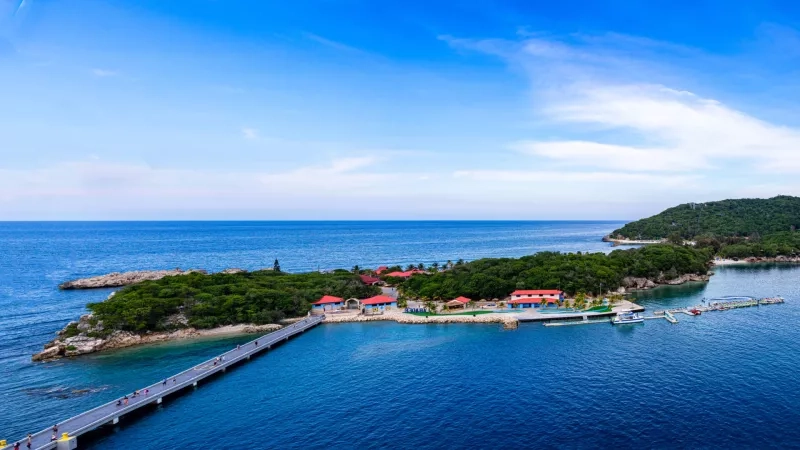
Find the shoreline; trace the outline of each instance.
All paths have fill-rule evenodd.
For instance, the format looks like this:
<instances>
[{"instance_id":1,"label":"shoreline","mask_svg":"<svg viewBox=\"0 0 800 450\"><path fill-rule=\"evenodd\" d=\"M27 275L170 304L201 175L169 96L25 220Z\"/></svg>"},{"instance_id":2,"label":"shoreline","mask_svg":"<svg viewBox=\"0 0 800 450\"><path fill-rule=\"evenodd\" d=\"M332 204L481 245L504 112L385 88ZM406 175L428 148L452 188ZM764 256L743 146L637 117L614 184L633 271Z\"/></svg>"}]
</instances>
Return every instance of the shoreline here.
<instances>
[{"instance_id":1,"label":"shoreline","mask_svg":"<svg viewBox=\"0 0 800 450\"><path fill-rule=\"evenodd\" d=\"M43 350L31 356L33 362L57 360L66 357L71 357L111 350L115 350L143 345L182 340L220 337L273 332L302 319L302 317L284 320L285 325L279 324L266 324L262 325L248 324L227 325L209 329L184 328L178 330L140 334L124 331L116 331L104 338L94 337L82 333L76 336L64 337L65 332L75 321L69 324L57 333L58 337L43 346ZM84 323L91 319L91 315L84 315L78 323Z\"/></svg>"},{"instance_id":2,"label":"shoreline","mask_svg":"<svg viewBox=\"0 0 800 450\"><path fill-rule=\"evenodd\" d=\"M723 258L715 259L711 262L713 266L745 265L749 264L772 263L800 263L800 257L776 256L778 257L749 257L736 260Z\"/></svg>"}]
</instances>

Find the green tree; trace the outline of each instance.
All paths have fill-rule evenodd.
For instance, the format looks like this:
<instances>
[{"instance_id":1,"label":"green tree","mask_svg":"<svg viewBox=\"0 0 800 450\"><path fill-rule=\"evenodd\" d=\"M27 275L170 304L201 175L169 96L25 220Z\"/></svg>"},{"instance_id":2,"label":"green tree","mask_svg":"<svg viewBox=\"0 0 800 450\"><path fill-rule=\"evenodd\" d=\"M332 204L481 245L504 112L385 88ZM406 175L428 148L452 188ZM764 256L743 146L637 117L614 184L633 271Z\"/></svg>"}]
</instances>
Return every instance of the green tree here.
<instances>
[{"instance_id":1,"label":"green tree","mask_svg":"<svg viewBox=\"0 0 800 450\"><path fill-rule=\"evenodd\" d=\"M431 264L430 269L431 272L438 272L439 270L439 266L440 266L438 262L435 262Z\"/></svg>"},{"instance_id":2,"label":"green tree","mask_svg":"<svg viewBox=\"0 0 800 450\"><path fill-rule=\"evenodd\" d=\"M276 258L273 265L273 270L276 272L281 272L281 270L279 262L277 258Z\"/></svg>"},{"instance_id":3,"label":"green tree","mask_svg":"<svg viewBox=\"0 0 800 450\"><path fill-rule=\"evenodd\" d=\"M360 269L358 265L354 265L352 269L352 272L356 274L358 274L360 273Z\"/></svg>"},{"instance_id":4,"label":"green tree","mask_svg":"<svg viewBox=\"0 0 800 450\"><path fill-rule=\"evenodd\" d=\"M424 263L419 263L416 268L421 271L424 270L425 270L425 266Z\"/></svg>"}]
</instances>

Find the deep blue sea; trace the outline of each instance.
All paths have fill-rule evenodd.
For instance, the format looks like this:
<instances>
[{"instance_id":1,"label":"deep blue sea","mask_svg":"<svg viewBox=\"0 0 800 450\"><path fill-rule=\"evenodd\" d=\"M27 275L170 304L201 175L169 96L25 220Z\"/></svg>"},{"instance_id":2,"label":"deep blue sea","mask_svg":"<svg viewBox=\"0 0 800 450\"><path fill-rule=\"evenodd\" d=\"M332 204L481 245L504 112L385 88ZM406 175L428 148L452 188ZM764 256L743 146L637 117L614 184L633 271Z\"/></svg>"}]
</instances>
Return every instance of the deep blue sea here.
<instances>
[{"instance_id":1,"label":"deep blue sea","mask_svg":"<svg viewBox=\"0 0 800 450\"><path fill-rule=\"evenodd\" d=\"M123 418L120 425L81 441L81 448L183 449L188 448L475 448L561 447L574 448L800 448L800 392L796 374L800 372L800 267L785 264L718 268L711 282L657 289L636 296L648 310L700 303L700 298L727 295L784 295L786 304L678 318L678 325L659 320L622 328L603 325L547 328L539 324L524 324L516 331L504 331L495 325L402 325L391 323L323 325L143 415ZM68 279L123 270L196 267L208 269L269 267L276 257L284 270L294 271L468 259L490 256L519 256L543 250L609 251L599 238L620 225L615 222L135 222L127 223L0 223L0 304L4 319L0 343L0 439L14 439L186 368L251 337L174 342L46 363L30 363L30 357L66 323L85 312L85 303L104 299L110 291L59 291L56 284Z\"/></svg>"}]
</instances>

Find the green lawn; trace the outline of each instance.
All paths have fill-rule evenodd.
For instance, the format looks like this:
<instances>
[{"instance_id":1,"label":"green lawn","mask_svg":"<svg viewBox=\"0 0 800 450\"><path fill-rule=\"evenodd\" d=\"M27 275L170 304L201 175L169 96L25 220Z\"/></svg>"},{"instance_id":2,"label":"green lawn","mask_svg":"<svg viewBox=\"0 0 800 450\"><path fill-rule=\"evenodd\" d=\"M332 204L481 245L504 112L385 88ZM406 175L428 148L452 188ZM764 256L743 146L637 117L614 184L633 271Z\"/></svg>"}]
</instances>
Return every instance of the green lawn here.
<instances>
[{"instance_id":1,"label":"green lawn","mask_svg":"<svg viewBox=\"0 0 800 450\"><path fill-rule=\"evenodd\" d=\"M436 316L458 316L462 315L467 316L476 315L489 314L494 311L474 311L472 312L446 313L442 314L435 314L424 312L415 312L407 313L414 315L423 317Z\"/></svg>"},{"instance_id":2,"label":"green lawn","mask_svg":"<svg viewBox=\"0 0 800 450\"><path fill-rule=\"evenodd\" d=\"M601 306L596 306L583 310L586 312L610 312L611 310L610 306L604 305L599 305Z\"/></svg>"}]
</instances>

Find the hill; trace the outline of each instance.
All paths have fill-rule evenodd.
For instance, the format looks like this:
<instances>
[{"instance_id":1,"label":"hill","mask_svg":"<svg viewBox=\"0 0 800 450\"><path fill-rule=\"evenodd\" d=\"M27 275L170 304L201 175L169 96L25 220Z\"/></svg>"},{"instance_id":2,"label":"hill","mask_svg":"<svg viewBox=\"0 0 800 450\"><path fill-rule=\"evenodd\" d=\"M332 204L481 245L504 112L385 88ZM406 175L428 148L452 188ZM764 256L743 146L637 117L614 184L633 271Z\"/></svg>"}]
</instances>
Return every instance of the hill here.
<instances>
[{"instance_id":1,"label":"hill","mask_svg":"<svg viewBox=\"0 0 800 450\"><path fill-rule=\"evenodd\" d=\"M699 236L712 236L716 238L737 237L741 238L752 237L761 237L777 233L795 231L800 225L800 197L779 196L768 199L734 199L703 203L689 203L670 208L654 216L632 222L612 232L611 236L616 238L637 239L663 239L672 236L678 236L685 239L694 239Z\"/></svg>"}]
</instances>

